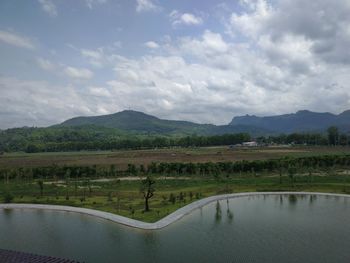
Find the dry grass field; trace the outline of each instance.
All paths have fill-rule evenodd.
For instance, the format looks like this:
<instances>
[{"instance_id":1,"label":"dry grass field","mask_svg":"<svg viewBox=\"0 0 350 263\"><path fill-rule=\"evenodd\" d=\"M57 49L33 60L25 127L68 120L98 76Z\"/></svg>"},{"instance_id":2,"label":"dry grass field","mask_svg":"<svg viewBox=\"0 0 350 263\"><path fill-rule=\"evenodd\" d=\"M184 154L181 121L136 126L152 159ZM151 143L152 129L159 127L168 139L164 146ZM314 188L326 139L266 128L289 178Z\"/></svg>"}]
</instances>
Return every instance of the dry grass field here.
<instances>
[{"instance_id":1,"label":"dry grass field","mask_svg":"<svg viewBox=\"0 0 350 263\"><path fill-rule=\"evenodd\" d=\"M23 167L32 167L49 166L53 164L60 165L80 165L78 166L91 165L107 166L114 164L120 169L126 168L128 164L146 165L152 162L218 162L248 160L260 160L290 156L304 156L334 154L350 154L350 147L312 147L305 146L301 147L268 147L246 148L229 149L228 147L213 147L191 148L178 148L164 149L142 150L100 151L102 152L76 152L42 153L31 154L21 153L13 153L5 154L0 157L0 168Z\"/></svg>"}]
</instances>

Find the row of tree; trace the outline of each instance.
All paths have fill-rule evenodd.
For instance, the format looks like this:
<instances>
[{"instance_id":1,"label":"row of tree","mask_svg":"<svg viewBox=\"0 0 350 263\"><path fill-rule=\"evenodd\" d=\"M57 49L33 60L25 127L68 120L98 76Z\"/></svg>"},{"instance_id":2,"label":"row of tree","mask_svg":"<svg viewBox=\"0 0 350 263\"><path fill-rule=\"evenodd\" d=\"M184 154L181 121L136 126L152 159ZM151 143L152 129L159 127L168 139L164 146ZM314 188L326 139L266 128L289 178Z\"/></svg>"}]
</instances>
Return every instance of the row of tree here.
<instances>
[{"instance_id":1,"label":"row of tree","mask_svg":"<svg viewBox=\"0 0 350 263\"><path fill-rule=\"evenodd\" d=\"M88 166L59 166L55 165L47 167L4 169L0 169L0 176L5 182L11 179L26 179L31 180L41 178L63 179L72 178L87 178L106 177L125 176L132 175L136 176L141 175L172 175L178 176L185 175L214 176L225 175L229 176L233 174L243 173L274 172L286 171L291 168L300 169L324 169L335 166L346 167L350 167L350 155L326 155L322 156L303 157L295 158L287 157L278 159L247 161L229 162L219 162L215 163L211 162L201 163L174 163L170 162L152 163L146 166L140 165L129 164L127 169L118 170L114 164L108 167Z\"/></svg>"},{"instance_id":2,"label":"row of tree","mask_svg":"<svg viewBox=\"0 0 350 263\"><path fill-rule=\"evenodd\" d=\"M252 140L251 136L247 133L227 134L222 135L204 136L191 135L191 136L177 135L168 136L157 134L138 134L126 133L116 129L91 126L83 126L81 127L63 127L41 128L25 128L9 129L5 131L0 131L0 152L7 152L24 151L29 153L40 152L82 151L85 150L106 150L129 149L146 149L172 147L190 147L213 146L239 144L243 142ZM349 134L341 133L337 127L330 127L326 133L297 133L276 135L256 138L260 144L269 144L273 143L280 144L332 145L350 145L350 138Z\"/></svg>"},{"instance_id":3,"label":"row of tree","mask_svg":"<svg viewBox=\"0 0 350 263\"><path fill-rule=\"evenodd\" d=\"M350 145L350 135L345 133L341 133L336 126L332 126L327 129L327 133L301 133L283 134L275 136L261 137L257 138L258 142L262 144L264 143L268 144L272 143L283 144L295 144L318 145L341 145L343 146Z\"/></svg>"},{"instance_id":4,"label":"row of tree","mask_svg":"<svg viewBox=\"0 0 350 263\"><path fill-rule=\"evenodd\" d=\"M24 148L18 148L15 150L21 150L29 153L42 152L80 151L85 150L104 150L127 149L150 149L155 148L178 147L191 147L212 146L223 145L238 144L251 139L250 135L245 133L239 133L235 134L230 134L210 136L201 136L171 137L156 137L144 138L142 137L112 139L104 139L85 141L71 141L59 142L37 143L32 142L27 144ZM5 151L12 151L8 148L5 148Z\"/></svg>"}]
</instances>

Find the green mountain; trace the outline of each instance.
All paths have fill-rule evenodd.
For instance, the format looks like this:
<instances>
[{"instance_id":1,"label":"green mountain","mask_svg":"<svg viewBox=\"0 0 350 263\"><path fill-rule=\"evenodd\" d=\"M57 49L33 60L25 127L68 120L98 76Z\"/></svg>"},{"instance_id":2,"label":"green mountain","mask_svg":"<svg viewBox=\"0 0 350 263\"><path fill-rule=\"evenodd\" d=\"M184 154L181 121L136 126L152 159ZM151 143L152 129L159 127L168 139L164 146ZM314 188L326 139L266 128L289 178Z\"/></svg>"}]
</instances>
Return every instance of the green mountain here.
<instances>
[{"instance_id":1,"label":"green mountain","mask_svg":"<svg viewBox=\"0 0 350 263\"><path fill-rule=\"evenodd\" d=\"M61 127L73 127L85 125L93 125L101 127L114 128L127 132L131 132L139 134L150 134L173 135L188 135L192 134L203 135L213 135L229 133L247 132L253 135L270 133L267 129L263 129L245 125L232 126L228 125L222 125L218 126L211 124L199 124L187 121L167 120L161 119L141 112L129 110L107 115L86 117L78 117L70 119L58 125Z\"/></svg>"},{"instance_id":2,"label":"green mountain","mask_svg":"<svg viewBox=\"0 0 350 263\"><path fill-rule=\"evenodd\" d=\"M252 115L240 116L234 117L230 125L235 127L236 126L246 125L264 129L270 129L276 132L281 133L306 132L325 132L329 126L337 126L341 131L346 132L350 132L350 111L345 111L338 115L326 112L325 113L321 113L304 110L295 113L289 114L279 115L273 116L259 117Z\"/></svg>"},{"instance_id":3,"label":"green mountain","mask_svg":"<svg viewBox=\"0 0 350 263\"><path fill-rule=\"evenodd\" d=\"M252 137L275 135L280 133L305 132L324 132L331 125L338 126L343 133L350 130L350 110L338 115L327 113L316 113L308 111L300 111L294 114L265 117L247 116L235 117L229 125L199 124L187 121L165 120L140 112L128 110L108 115L88 117L77 117L50 127L42 128L26 127L0 130L0 152L4 151L8 152L15 151L38 152L94 150L127 149L181 146L204 146L233 144L248 140Z\"/></svg>"}]
</instances>

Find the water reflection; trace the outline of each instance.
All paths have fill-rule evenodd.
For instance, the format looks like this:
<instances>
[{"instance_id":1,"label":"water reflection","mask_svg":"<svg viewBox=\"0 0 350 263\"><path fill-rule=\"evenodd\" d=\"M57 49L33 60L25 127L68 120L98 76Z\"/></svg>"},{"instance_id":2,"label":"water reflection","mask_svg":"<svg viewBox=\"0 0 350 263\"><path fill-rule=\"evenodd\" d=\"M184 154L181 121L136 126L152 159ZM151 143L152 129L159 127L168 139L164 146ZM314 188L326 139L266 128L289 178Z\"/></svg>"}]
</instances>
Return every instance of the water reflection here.
<instances>
[{"instance_id":1,"label":"water reflection","mask_svg":"<svg viewBox=\"0 0 350 263\"><path fill-rule=\"evenodd\" d=\"M215 207L215 223L218 223L222 221L223 214L222 207L221 208L222 204L218 201L217 200ZM230 208L229 201L229 199L226 199L226 217L228 222L231 223L234 217L234 215Z\"/></svg>"},{"instance_id":2,"label":"water reflection","mask_svg":"<svg viewBox=\"0 0 350 263\"><path fill-rule=\"evenodd\" d=\"M158 244L157 233L153 231L145 231L142 236L146 244L151 245L149 244L156 245Z\"/></svg>"},{"instance_id":3,"label":"water reflection","mask_svg":"<svg viewBox=\"0 0 350 263\"><path fill-rule=\"evenodd\" d=\"M289 204L292 205L296 205L297 201L297 196L293 194L290 194L288 197Z\"/></svg>"},{"instance_id":4,"label":"water reflection","mask_svg":"<svg viewBox=\"0 0 350 263\"><path fill-rule=\"evenodd\" d=\"M215 216L215 221L217 222L221 221L222 216L222 212L220 203L221 202L217 201L215 209L216 209Z\"/></svg>"},{"instance_id":5,"label":"water reflection","mask_svg":"<svg viewBox=\"0 0 350 263\"><path fill-rule=\"evenodd\" d=\"M6 208L4 209L3 210L4 214L6 217L10 217L12 215L13 211L13 209L10 209Z\"/></svg>"},{"instance_id":6,"label":"water reflection","mask_svg":"<svg viewBox=\"0 0 350 263\"><path fill-rule=\"evenodd\" d=\"M317 196L315 195L310 195L309 199L309 203L312 204L314 203L317 198Z\"/></svg>"},{"instance_id":7,"label":"water reflection","mask_svg":"<svg viewBox=\"0 0 350 263\"><path fill-rule=\"evenodd\" d=\"M233 212L230 211L229 203L229 199L225 200L227 201L227 217L229 222L231 223L233 219Z\"/></svg>"}]
</instances>

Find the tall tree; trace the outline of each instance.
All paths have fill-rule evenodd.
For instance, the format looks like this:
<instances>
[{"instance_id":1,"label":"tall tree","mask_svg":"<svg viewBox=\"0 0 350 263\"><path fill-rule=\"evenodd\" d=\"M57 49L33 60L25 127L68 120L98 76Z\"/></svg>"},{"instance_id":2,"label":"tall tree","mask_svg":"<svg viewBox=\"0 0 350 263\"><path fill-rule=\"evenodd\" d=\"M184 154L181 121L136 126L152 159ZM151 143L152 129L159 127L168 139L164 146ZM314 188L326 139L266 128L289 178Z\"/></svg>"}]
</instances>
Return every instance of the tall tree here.
<instances>
[{"instance_id":1,"label":"tall tree","mask_svg":"<svg viewBox=\"0 0 350 263\"><path fill-rule=\"evenodd\" d=\"M146 212L150 211L149 206L149 199L153 197L155 190L153 185L155 184L155 180L154 180L149 176L148 176L143 180L142 179L141 184L140 191L143 195L145 203L145 207L144 211Z\"/></svg>"},{"instance_id":2,"label":"tall tree","mask_svg":"<svg viewBox=\"0 0 350 263\"><path fill-rule=\"evenodd\" d=\"M43 179L42 181L41 179L37 181L37 183L39 187L40 191L40 196L42 197L43 196L43 192L44 184Z\"/></svg>"},{"instance_id":3,"label":"tall tree","mask_svg":"<svg viewBox=\"0 0 350 263\"><path fill-rule=\"evenodd\" d=\"M337 145L339 140L339 132L337 127L336 126L332 126L327 129L328 137L328 141L330 145Z\"/></svg>"}]
</instances>

